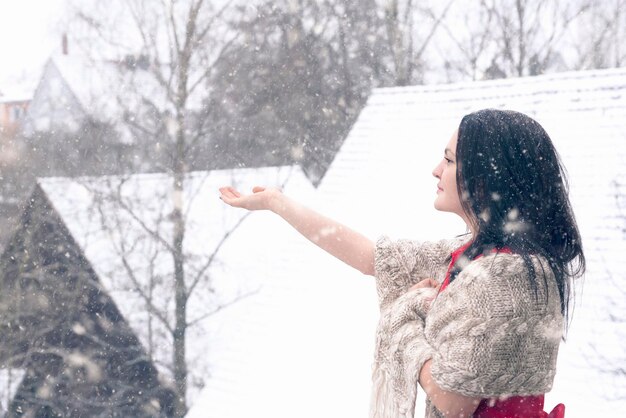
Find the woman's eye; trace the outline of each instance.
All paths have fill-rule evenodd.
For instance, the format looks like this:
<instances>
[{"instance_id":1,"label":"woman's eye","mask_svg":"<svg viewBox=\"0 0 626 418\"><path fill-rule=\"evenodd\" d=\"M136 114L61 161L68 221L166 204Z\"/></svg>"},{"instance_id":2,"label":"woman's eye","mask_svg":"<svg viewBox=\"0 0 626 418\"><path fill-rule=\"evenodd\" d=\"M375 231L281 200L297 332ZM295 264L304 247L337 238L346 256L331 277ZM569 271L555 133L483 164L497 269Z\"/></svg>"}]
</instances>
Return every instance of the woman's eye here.
<instances>
[{"instance_id":1,"label":"woman's eye","mask_svg":"<svg viewBox=\"0 0 626 418\"><path fill-rule=\"evenodd\" d=\"M449 164L453 162L451 159L444 157L444 161L445 160L447 164Z\"/></svg>"}]
</instances>

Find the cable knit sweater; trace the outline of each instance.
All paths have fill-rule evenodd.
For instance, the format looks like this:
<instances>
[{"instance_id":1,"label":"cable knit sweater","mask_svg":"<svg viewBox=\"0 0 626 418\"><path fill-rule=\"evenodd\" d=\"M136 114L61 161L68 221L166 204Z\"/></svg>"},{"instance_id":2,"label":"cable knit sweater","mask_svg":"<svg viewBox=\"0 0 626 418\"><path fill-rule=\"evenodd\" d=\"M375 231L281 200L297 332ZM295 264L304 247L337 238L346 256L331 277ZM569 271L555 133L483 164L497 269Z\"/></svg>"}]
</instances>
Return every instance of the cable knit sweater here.
<instances>
[{"instance_id":1,"label":"cable knit sweater","mask_svg":"<svg viewBox=\"0 0 626 418\"><path fill-rule=\"evenodd\" d=\"M443 282L452 252L470 238L419 243L405 240L394 241L382 236L375 245L375 274L381 314L377 331L370 418L413 418L420 369L428 359L432 359L431 372L435 381L441 388L471 397L488 398L542 394L550 390L554 378L558 348L562 334L563 323L557 286L547 262L539 257L532 257L537 277L537 293L530 286L527 269L520 255L500 253L487 255L467 264L445 291L439 294L431 288L407 291L412 285L425 278L432 278ZM425 417L438 418L444 416L427 400ZM543 271L547 276L544 284Z\"/></svg>"}]
</instances>

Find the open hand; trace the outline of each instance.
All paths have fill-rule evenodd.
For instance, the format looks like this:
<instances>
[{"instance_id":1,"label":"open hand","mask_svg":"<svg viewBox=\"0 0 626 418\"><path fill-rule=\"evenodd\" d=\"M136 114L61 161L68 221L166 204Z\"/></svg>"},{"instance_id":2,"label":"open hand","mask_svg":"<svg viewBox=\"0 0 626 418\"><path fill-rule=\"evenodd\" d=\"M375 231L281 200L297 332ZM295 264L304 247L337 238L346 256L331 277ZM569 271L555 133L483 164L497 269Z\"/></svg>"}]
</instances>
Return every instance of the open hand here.
<instances>
[{"instance_id":1,"label":"open hand","mask_svg":"<svg viewBox=\"0 0 626 418\"><path fill-rule=\"evenodd\" d=\"M253 194L247 195L243 195L231 186L218 188L221 194L220 199L230 206L242 208L249 210L272 210L272 205L282 194L281 190L274 188L268 188L257 186L252 189Z\"/></svg>"}]
</instances>

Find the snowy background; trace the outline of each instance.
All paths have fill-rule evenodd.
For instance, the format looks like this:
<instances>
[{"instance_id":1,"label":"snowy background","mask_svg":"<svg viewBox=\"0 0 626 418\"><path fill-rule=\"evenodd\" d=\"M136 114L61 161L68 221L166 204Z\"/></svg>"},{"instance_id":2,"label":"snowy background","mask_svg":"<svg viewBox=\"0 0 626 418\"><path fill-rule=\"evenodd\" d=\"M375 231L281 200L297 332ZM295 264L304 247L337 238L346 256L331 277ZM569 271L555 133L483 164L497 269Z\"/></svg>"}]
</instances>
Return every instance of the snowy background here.
<instances>
[{"instance_id":1,"label":"snowy background","mask_svg":"<svg viewBox=\"0 0 626 418\"><path fill-rule=\"evenodd\" d=\"M588 265L587 276L576 284L576 304L567 342L561 346L555 389L546 397L546 410L563 401L569 417L618 416L626 406L626 296L625 291L626 195L626 1L618 0L448 2L394 0L272 1L236 2L47 1L28 1L3 5L0 20L0 245L8 242L36 182L40 185L166 381L172 382L173 270L171 242L179 208L186 228L183 253L189 297L186 361L189 373L185 395L187 417L308 416L366 416L368 407L370 367L377 314L373 282L323 253L270 213L245 214L220 203L216 188L231 183L246 191L258 184L281 186L291 196L374 239L381 234L420 240L450 237L465 231L459 220L433 210L436 180L430 174L463 114L486 107L515 109L537 118L551 136L570 174L571 198L584 241ZM0 365L0 404L8 407L24 372ZM185 180L174 190L175 176Z\"/></svg>"}]
</instances>

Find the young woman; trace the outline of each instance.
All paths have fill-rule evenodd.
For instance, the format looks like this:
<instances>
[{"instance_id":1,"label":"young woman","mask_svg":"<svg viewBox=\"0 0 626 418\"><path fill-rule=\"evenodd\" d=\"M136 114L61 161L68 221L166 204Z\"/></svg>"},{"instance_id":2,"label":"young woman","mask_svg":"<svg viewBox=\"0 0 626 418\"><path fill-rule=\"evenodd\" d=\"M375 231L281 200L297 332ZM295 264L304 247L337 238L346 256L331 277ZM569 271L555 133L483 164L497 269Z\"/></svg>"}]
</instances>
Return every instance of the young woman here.
<instances>
[{"instance_id":1,"label":"young woman","mask_svg":"<svg viewBox=\"0 0 626 418\"><path fill-rule=\"evenodd\" d=\"M537 122L522 113L486 109L465 116L445 148L443 158L432 172L437 181L436 209L454 213L464 220L470 232L456 239L434 242L392 241L384 236L374 243L358 233L295 202L276 189L255 187L252 195L242 195L231 187L220 188L221 199L229 205L250 210L270 210L282 217L316 245L365 274L375 276L381 314L377 332L370 417L380 418L413 417L418 383L427 394L426 417L534 418L563 416L564 405L558 405L549 415L543 411L543 394L550 390L555 373L557 354L567 317L571 280L584 272L585 262L579 233L569 201L564 171L549 136ZM332 231L327 234L319 234L319 230Z\"/></svg>"}]
</instances>

